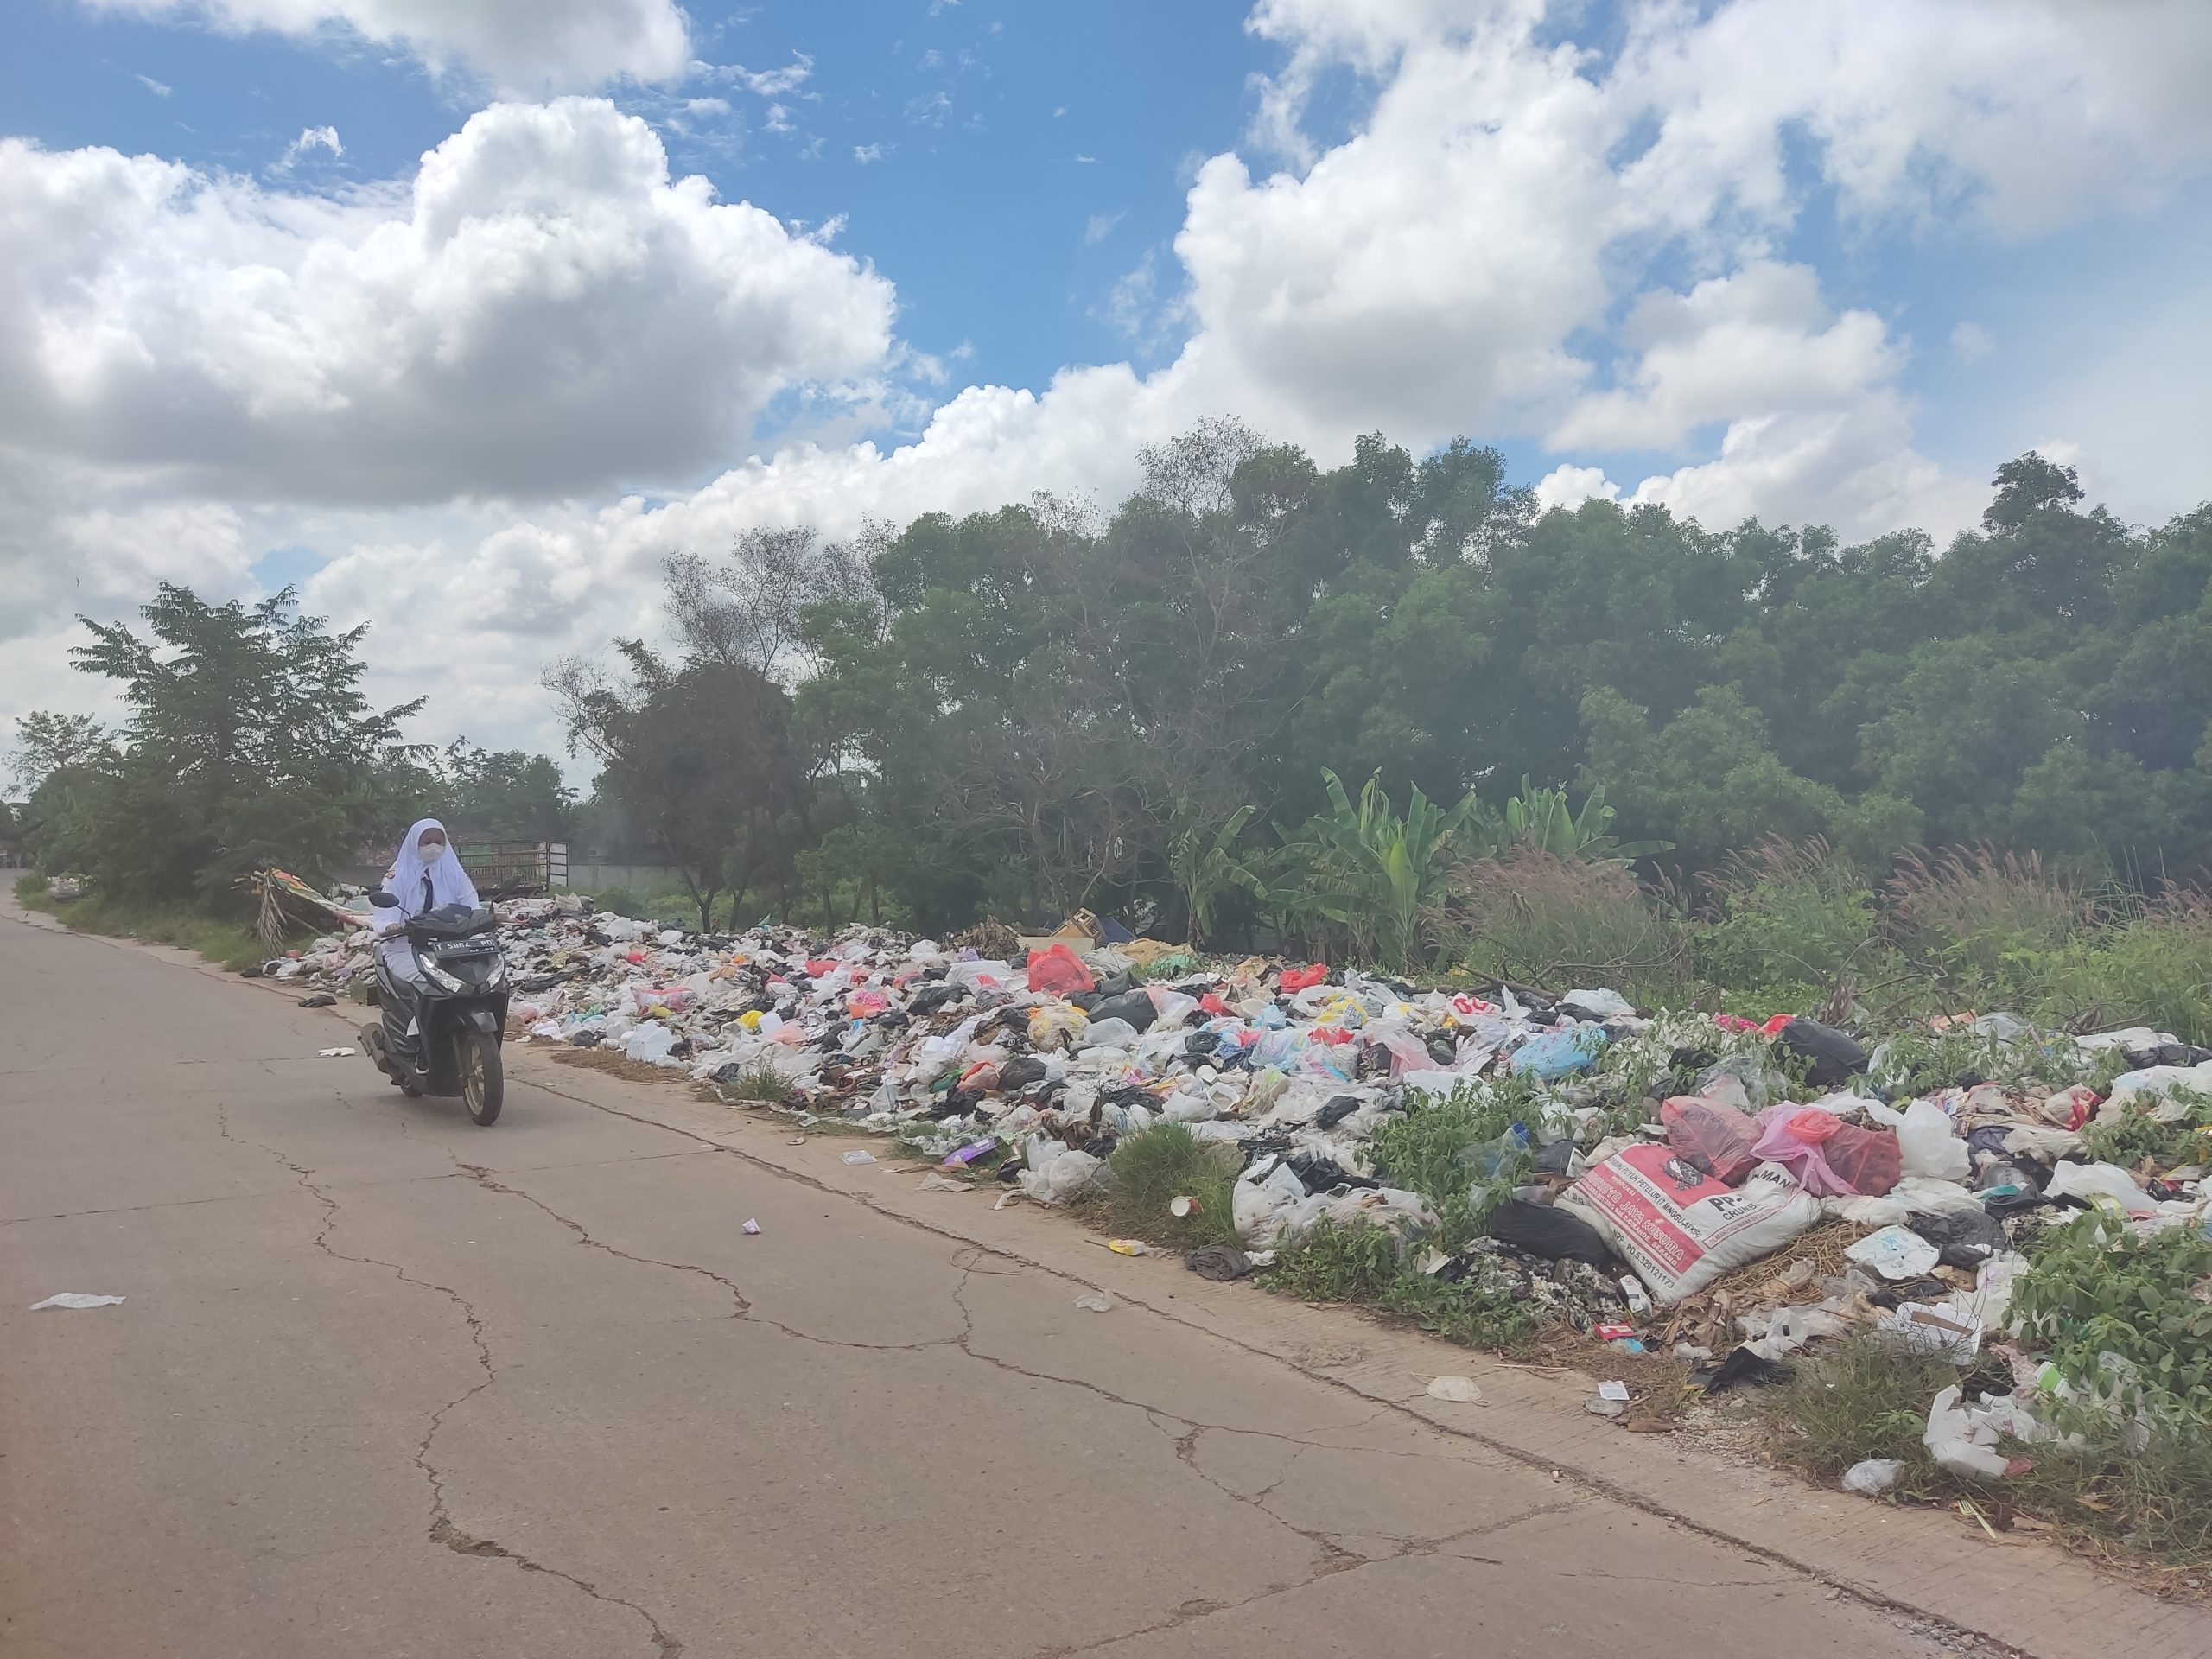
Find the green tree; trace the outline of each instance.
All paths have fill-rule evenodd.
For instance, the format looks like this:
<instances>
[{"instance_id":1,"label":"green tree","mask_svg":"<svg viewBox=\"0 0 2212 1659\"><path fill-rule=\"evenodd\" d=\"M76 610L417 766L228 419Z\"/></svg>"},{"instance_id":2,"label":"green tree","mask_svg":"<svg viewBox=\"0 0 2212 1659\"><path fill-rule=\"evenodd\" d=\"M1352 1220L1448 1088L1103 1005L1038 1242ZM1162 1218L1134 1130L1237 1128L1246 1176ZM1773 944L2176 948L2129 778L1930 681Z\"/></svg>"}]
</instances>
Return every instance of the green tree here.
<instances>
[{"instance_id":1,"label":"green tree","mask_svg":"<svg viewBox=\"0 0 2212 1659\"><path fill-rule=\"evenodd\" d=\"M625 808L638 838L678 871L706 931L713 927L717 903L728 892L734 906L761 878L763 866L776 856L780 817L800 804L804 772L790 740L787 697L771 678L747 663L691 660L671 664L638 640L620 640L616 646L628 671L626 680L612 679L588 663L574 659L549 667L545 683L559 699L574 753L588 753L601 763L598 795Z\"/></svg>"},{"instance_id":2,"label":"green tree","mask_svg":"<svg viewBox=\"0 0 2212 1659\"><path fill-rule=\"evenodd\" d=\"M257 604L207 605L188 589L164 582L140 612L148 633L81 618L93 641L72 652L78 669L116 682L129 713L118 743L103 753L86 732L71 735L76 762L48 772L39 793L64 779L72 804L49 817L58 850L107 890L134 899L226 896L241 874L273 862L301 868L313 878L346 861L363 841L388 830L395 806L387 783L410 751L397 734L400 724L421 710L421 701L377 711L359 689L365 666L357 652L366 626L333 635L322 619L299 615L290 588Z\"/></svg>"},{"instance_id":3,"label":"green tree","mask_svg":"<svg viewBox=\"0 0 2212 1659\"><path fill-rule=\"evenodd\" d=\"M572 836L576 805L575 796L550 757L518 751L486 751L461 738L438 757L447 821L454 834L501 841L566 842Z\"/></svg>"}]
</instances>

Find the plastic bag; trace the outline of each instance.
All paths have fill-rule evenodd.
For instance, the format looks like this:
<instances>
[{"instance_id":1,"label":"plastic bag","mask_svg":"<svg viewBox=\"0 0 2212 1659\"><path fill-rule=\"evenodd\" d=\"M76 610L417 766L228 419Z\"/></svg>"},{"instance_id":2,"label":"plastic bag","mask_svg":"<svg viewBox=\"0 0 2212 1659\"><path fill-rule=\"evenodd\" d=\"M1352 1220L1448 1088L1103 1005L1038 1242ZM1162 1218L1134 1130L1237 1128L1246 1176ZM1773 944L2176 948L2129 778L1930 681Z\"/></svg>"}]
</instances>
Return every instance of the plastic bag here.
<instances>
[{"instance_id":1,"label":"plastic bag","mask_svg":"<svg viewBox=\"0 0 2212 1659\"><path fill-rule=\"evenodd\" d=\"M1880 1196L1894 1187L1900 1175L1899 1150L1894 1131L1872 1130L1850 1124L1822 1110L1785 1104L1768 1109L1758 1116L1762 1132L1753 1149L1756 1155L1791 1167L1808 1192L1818 1196Z\"/></svg>"},{"instance_id":2,"label":"plastic bag","mask_svg":"<svg viewBox=\"0 0 2212 1659\"><path fill-rule=\"evenodd\" d=\"M1591 1068L1609 1039L1601 1027L1583 1025L1567 1031L1543 1033L1530 1039L1512 1056L1510 1065L1514 1075L1535 1075L1546 1081L1554 1080Z\"/></svg>"},{"instance_id":3,"label":"plastic bag","mask_svg":"<svg viewBox=\"0 0 2212 1659\"><path fill-rule=\"evenodd\" d=\"M1923 1278L1939 1263L1939 1247L1904 1226L1887 1226L1849 1246L1844 1253L1848 1259L1871 1268L1885 1280L1900 1282Z\"/></svg>"},{"instance_id":4,"label":"plastic bag","mask_svg":"<svg viewBox=\"0 0 2212 1659\"><path fill-rule=\"evenodd\" d=\"M2158 1203L2139 1187L2128 1172L2114 1164L2060 1162L2045 1189L2045 1196L2053 1198L2069 1197L2080 1198L2094 1205L2114 1205L2133 1215L2158 1214Z\"/></svg>"},{"instance_id":5,"label":"plastic bag","mask_svg":"<svg viewBox=\"0 0 2212 1659\"><path fill-rule=\"evenodd\" d=\"M948 971L947 982L970 990L1007 990L1015 981L1016 975L1010 964L1003 961L980 959L954 963Z\"/></svg>"},{"instance_id":6,"label":"plastic bag","mask_svg":"<svg viewBox=\"0 0 2212 1659\"><path fill-rule=\"evenodd\" d=\"M1773 1095L1787 1088L1787 1081L1770 1071L1756 1054L1729 1055L1699 1073L1694 1082L1696 1095L1754 1114L1766 1107Z\"/></svg>"},{"instance_id":7,"label":"plastic bag","mask_svg":"<svg viewBox=\"0 0 2212 1659\"><path fill-rule=\"evenodd\" d=\"M1916 1098L1905 1109L1902 1123L1895 1133L1901 1160L1901 1173L1905 1176L1953 1181L1963 1181L1971 1172L1970 1148L1959 1138L1950 1116L1931 1101Z\"/></svg>"},{"instance_id":8,"label":"plastic bag","mask_svg":"<svg viewBox=\"0 0 2212 1659\"><path fill-rule=\"evenodd\" d=\"M1807 1019L1792 1019L1779 1035L1783 1047L1812 1061L1807 1079L1816 1087L1834 1088L1867 1070L1870 1056L1866 1047L1847 1033Z\"/></svg>"},{"instance_id":9,"label":"plastic bag","mask_svg":"<svg viewBox=\"0 0 2212 1659\"><path fill-rule=\"evenodd\" d=\"M668 1065L677 1064L671 1053L677 1039L675 1030L656 1020L635 1027L607 1045L632 1059L656 1065Z\"/></svg>"},{"instance_id":10,"label":"plastic bag","mask_svg":"<svg viewBox=\"0 0 2212 1659\"><path fill-rule=\"evenodd\" d=\"M1573 1260L1603 1268L1614 1259L1602 1235L1584 1218L1554 1205L1544 1205L1509 1198L1491 1210L1484 1226L1487 1236L1543 1260Z\"/></svg>"},{"instance_id":11,"label":"plastic bag","mask_svg":"<svg viewBox=\"0 0 2212 1659\"><path fill-rule=\"evenodd\" d=\"M2158 1065L2126 1073L2114 1079L2108 1099L2096 1113L2099 1122L2119 1122L2133 1108L2156 1122L2175 1122L2189 1114L2186 1102L2173 1097L2177 1090L2212 1095L2212 1062L2190 1067Z\"/></svg>"},{"instance_id":12,"label":"plastic bag","mask_svg":"<svg viewBox=\"0 0 2212 1659\"><path fill-rule=\"evenodd\" d=\"M1998 1431L1978 1415L1961 1408L1961 1389L1954 1384L1939 1392L1931 1404L1923 1442L1938 1465L1953 1472L1970 1478L2002 1479L2009 1466L2009 1459L1997 1449Z\"/></svg>"},{"instance_id":13,"label":"plastic bag","mask_svg":"<svg viewBox=\"0 0 2212 1659\"><path fill-rule=\"evenodd\" d=\"M1127 1021L1117 1018L1092 1022L1076 1037L1075 1046L1083 1051L1102 1048L1130 1048L1137 1043L1140 1033Z\"/></svg>"},{"instance_id":14,"label":"plastic bag","mask_svg":"<svg viewBox=\"0 0 2212 1659\"><path fill-rule=\"evenodd\" d=\"M1939 1249L1941 1265L1962 1268L1975 1268L2011 1250L2010 1240L2001 1224L1986 1211L1978 1209L1937 1215L1916 1215L1907 1224L1917 1234Z\"/></svg>"},{"instance_id":15,"label":"plastic bag","mask_svg":"<svg viewBox=\"0 0 2212 1659\"><path fill-rule=\"evenodd\" d=\"M1065 1004L1046 1006L1032 1010L1028 1020L1029 1039L1033 1046L1042 1052L1078 1046L1089 1022L1083 1010Z\"/></svg>"},{"instance_id":16,"label":"plastic bag","mask_svg":"<svg viewBox=\"0 0 2212 1659\"><path fill-rule=\"evenodd\" d=\"M1028 990L1062 996L1089 993L1096 988L1092 975L1067 944L1057 944L1042 951L1033 951L1027 959L1027 984Z\"/></svg>"},{"instance_id":17,"label":"plastic bag","mask_svg":"<svg viewBox=\"0 0 2212 1659\"><path fill-rule=\"evenodd\" d=\"M1680 1096L1666 1101L1660 1114L1670 1147L1686 1161L1719 1180L1733 1186L1759 1162L1752 1149L1759 1135L1759 1124L1738 1110L1695 1096Z\"/></svg>"},{"instance_id":18,"label":"plastic bag","mask_svg":"<svg viewBox=\"0 0 2212 1659\"><path fill-rule=\"evenodd\" d=\"M1880 1495L1895 1484L1904 1467L1903 1460L1892 1459L1869 1459L1853 1465L1842 1477L1841 1486L1844 1491L1872 1497Z\"/></svg>"}]
</instances>

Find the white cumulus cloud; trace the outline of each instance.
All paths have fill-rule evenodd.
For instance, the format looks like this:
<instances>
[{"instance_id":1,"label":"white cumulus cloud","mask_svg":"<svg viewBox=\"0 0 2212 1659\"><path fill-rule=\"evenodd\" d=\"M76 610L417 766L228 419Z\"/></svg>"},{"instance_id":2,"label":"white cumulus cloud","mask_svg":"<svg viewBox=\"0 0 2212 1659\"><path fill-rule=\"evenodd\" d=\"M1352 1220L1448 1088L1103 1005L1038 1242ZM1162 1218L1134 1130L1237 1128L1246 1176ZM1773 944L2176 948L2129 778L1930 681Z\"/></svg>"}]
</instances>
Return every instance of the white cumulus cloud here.
<instances>
[{"instance_id":1,"label":"white cumulus cloud","mask_svg":"<svg viewBox=\"0 0 2212 1659\"><path fill-rule=\"evenodd\" d=\"M810 381L843 382L876 370L891 347L892 289L872 271L747 203L720 203L702 178L671 179L662 143L645 123L596 99L569 99L542 105L493 105L426 156L412 181L336 198L294 194L108 149L48 153L17 140L0 141L0 446L165 472L199 493L362 501L565 496L623 480L681 483L744 440L755 411L776 392Z\"/></svg>"},{"instance_id":2,"label":"white cumulus cloud","mask_svg":"<svg viewBox=\"0 0 2212 1659\"><path fill-rule=\"evenodd\" d=\"M504 89L537 92L595 86L613 80L665 81L683 75L691 58L688 21L676 0L79 0L90 10L202 23L228 32L270 31L301 39L334 35L405 50L435 72L466 71Z\"/></svg>"}]
</instances>

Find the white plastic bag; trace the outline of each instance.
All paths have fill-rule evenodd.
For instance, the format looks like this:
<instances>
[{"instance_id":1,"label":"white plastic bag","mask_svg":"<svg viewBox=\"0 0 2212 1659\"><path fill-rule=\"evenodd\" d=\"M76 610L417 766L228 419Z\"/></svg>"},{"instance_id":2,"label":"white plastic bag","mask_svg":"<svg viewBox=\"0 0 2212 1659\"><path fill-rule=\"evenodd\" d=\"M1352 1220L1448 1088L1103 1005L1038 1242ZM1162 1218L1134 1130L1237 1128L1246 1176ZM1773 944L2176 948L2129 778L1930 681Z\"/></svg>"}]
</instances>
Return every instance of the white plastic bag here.
<instances>
[{"instance_id":1,"label":"white plastic bag","mask_svg":"<svg viewBox=\"0 0 2212 1659\"><path fill-rule=\"evenodd\" d=\"M1896 1482L1904 1466L1903 1460L1890 1459L1869 1459L1853 1465L1842 1478L1841 1490L1872 1497L1885 1492Z\"/></svg>"},{"instance_id":2,"label":"white plastic bag","mask_svg":"<svg viewBox=\"0 0 2212 1659\"><path fill-rule=\"evenodd\" d=\"M2060 1162L2044 1192L2047 1198L2079 1197L2089 1202L2116 1206L2133 1215L2158 1214L2158 1203L2139 1187L2128 1172L2118 1166L2101 1162L2087 1164Z\"/></svg>"},{"instance_id":3,"label":"white plastic bag","mask_svg":"<svg viewBox=\"0 0 2212 1659\"><path fill-rule=\"evenodd\" d=\"M1900 1281L1923 1277L1937 1265L1941 1253L1936 1245L1903 1226L1888 1226L1855 1243L1843 1252L1847 1258L1873 1269L1887 1281Z\"/></svg>"},{"instance_id":4,"label":"white plastic bag","mask_svg":"<svg viewBox=\"0 0 2212 1659\"><path fill-rule=\"evenodd\" d=\"M658 1021L648 1021L632 1028L608 1045L632 1059L660 1065L677 1065L671 1055L677 1036L671 1027Z\"/></svg>"},{"instance_id":5,"label":"white plastic bag","mask_svg":"<svg viewBox=\"0 0 2212 1659\"><path fill-rule=\"evenodd\" d=\"M1140 1035L1128 1021L1116 1018L1092 1023L1075 1035L1075 1045L1080 1052L1101 1048L1130 1048L1137 1043Z\"/></svg>"},{"instance_id":6,"label":"white plastic bag","mask_svg":"<svg viewBox=\"0 0 2212 1659\"><path fill-rule=\"evenodd\" d=\"M1998 1431L1978 1414L1972 1414L1961 1408L1961 1389L1954 1384L1939 1392L1931 1404L1923 1442L1939 1465L1955 1473L1972 1478L1995 1479L2004 1478L2010 1460L1997 1448Z\"/></svg>"},{"instance_id":7,"label":"white plastic bag","mask_svg":"<svg viewBox=\"0 0 2212 1659\"><path fill-rule=\"evenodd\" d=\"M2114 1080L2108 1098L2095 1113L2098 1122L2119 1122L2131 1109L2141 1110L2152 1122L2173 1122L2186 1116L2189 1109L2185 1101L2173 1097L2178 1090L2199 1094L2212 1093L2212 1060L2190 1067L2158 1065L2123 1074Z\"/></svg>"},{"instance_id":8,"label":"white plastic bag","mask_svg":"<svg viewBox=\"0 0 2212 1659\"><path fill-rule=\"evenodd\" d=\"M1971 1171L1969 1147L1958 1137L1950 1116L1930 1101L1916 1098L1906 1107L1897 1134L1904 1176L1948 1181L1962 1181Z\"/></svg>"}]
</instances>

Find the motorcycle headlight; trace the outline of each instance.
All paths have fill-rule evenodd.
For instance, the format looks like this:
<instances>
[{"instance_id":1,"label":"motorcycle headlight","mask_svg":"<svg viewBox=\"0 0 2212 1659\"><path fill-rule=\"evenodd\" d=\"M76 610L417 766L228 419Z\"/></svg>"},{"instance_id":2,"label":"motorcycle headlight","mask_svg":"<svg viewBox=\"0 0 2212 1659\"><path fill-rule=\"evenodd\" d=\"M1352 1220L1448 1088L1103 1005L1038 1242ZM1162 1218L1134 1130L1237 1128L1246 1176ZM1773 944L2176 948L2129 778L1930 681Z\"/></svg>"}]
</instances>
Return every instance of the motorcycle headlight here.
<instances>
[{"instance_id":1,"label":"motorcycle headlight","mask_svg":"<svg viewBox=\"0 0 2212 1659\"><path fill-rule=\"evenodd\" d=\"M434 962L423 959L421 965L427 977L435 984L449 993L461 993L465 988L461 981L445 971Z\"/></svg>"},{"instance_id":2,"label":"motorcycle headlight","mask_svg":"<svg viewBox=\"0 0 2212 1659\"><path fill-rule=\"evenodd\" d=\"M507 973L507 963L503 955L493 959L486 981L486 987L497 987L504 982Z\"/></svg>"}]
</instances>

